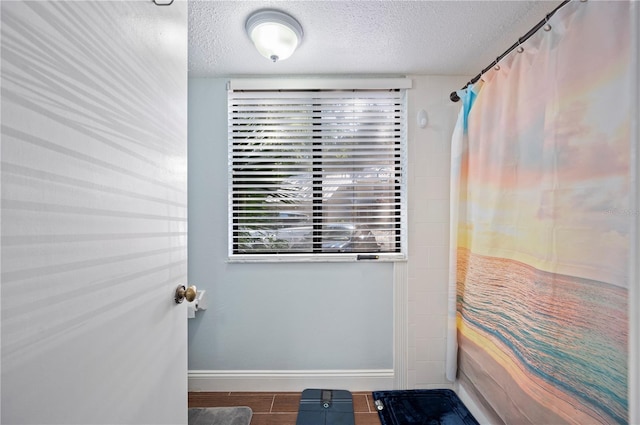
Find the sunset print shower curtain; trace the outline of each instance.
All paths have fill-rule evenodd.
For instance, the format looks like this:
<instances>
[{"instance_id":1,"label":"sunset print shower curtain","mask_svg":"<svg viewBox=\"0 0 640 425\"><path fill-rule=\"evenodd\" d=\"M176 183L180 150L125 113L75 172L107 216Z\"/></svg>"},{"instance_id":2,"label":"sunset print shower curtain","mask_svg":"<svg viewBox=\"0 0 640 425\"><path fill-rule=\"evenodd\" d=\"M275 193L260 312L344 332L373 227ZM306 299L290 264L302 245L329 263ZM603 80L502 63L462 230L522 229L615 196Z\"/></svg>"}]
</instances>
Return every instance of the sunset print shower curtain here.
<instances>
[{"instance_id":1,"label":"sunset print shower curtain","mask_svg":"<svg viewBox=\"0 0 640 425\"><path fill-rule=\"evenodd\" d=\"M633 91L632 42L628 2L572 2L562 7L548 22L550 28L542 29L516 50L463 95L466 104L454 140L453 165L455 189L453 203L454 267L458 356L458 378L507 424L628 423L628 287L631 238L636 237L631 196L632 187L631 138Z\"/></svg>"}]
</instances>

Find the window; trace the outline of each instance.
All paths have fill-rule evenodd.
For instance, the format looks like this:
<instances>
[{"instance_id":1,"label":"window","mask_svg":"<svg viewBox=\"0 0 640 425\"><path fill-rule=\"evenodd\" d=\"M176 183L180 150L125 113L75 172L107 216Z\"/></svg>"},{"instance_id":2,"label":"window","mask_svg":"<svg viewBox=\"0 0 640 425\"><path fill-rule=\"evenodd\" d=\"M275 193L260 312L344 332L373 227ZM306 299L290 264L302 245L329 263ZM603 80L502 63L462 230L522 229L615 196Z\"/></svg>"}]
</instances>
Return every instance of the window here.
<instances>
[{"instance_id":1,"label":"window","mask_svg":"<svg viewBox=\"0 0 640 425\"><path fill-rule=\"evenodd\" d=\"M396 259L404 257L406 212L406 165L405 92L404 88L366 89L230 89L228 95L229 133L229 254L232 259L299 258L383 258Z\"/></svg>"}]
</instances>

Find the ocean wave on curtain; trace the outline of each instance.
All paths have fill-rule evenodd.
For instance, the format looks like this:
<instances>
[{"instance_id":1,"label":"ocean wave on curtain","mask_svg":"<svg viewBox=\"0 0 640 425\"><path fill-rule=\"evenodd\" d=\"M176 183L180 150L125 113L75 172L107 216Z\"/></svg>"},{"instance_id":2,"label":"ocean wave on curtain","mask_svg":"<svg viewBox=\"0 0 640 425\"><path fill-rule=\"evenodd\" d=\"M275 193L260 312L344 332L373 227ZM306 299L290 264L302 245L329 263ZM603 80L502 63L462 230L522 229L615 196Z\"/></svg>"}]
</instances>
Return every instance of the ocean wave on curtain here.
<instances>
[{"instance_id":1,"label":"ocean wave on curtain","mask_svg":"<svg viewBox=\"0 0 640 425\"><path fill-rule=\"evenodd\" d=\"M500 69L484 74L482 84L468 90L453 144L453 202L454 268L458 354L458 377L466 388L480 396L506 424L628 423L628 293L630 246L637 233L629 216L633 214L631 147L634 93L633 44L629 2L569 2L550 19L551 30L541 30L522 45L524 52L514 51L500 63Z\"/></svg>"}]
</instances>

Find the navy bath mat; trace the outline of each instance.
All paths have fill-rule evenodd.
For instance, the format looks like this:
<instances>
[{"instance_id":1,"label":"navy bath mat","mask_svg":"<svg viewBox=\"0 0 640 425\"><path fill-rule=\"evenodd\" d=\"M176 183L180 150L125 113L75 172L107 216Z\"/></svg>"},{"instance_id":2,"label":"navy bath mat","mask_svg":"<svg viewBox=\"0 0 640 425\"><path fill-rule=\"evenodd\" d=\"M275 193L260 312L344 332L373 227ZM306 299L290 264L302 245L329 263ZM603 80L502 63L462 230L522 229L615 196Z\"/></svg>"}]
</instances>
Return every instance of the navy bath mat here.
<instances>
[{"instance_id":1,"label":"navy bath mat","mask_svg":"<svg viewBox=\"0 0 640 425\"><path fill-rule=\"evenodd\" d=\"M378 409L381 425L480 425L458 397L452 390L444 389L429 390L381 391L373 392L374 401Z\"/></svg>"}]
</instances>

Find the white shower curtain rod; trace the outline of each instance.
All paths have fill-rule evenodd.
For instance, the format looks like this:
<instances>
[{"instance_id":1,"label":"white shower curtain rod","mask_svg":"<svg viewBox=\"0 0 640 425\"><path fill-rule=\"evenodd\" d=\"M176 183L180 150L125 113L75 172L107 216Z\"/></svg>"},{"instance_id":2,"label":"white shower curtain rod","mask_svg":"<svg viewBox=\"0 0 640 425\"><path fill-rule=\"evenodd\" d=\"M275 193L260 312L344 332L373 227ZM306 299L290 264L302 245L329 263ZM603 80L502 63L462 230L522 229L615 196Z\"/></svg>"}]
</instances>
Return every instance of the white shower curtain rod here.
<instances>
[{"instance_id":1,"label":"white shower curtain rod","mask_svg":"<svg viewBox=\"0 0 640 425\"><path fill-rule=\"evenodd\" d=\"M482 76L486 72L496 65L502 59L513 50L515 49L523 43L547 23L551 16L552 16L562 7L571 0L565 0L537 24L523 36L518 39L518 41L511 46L501 55L494 61L468 82L462 89L464 89L470 85L478 81ZM460 99L456 90L450 93L450 100L457 103ZM580 0L585 1L587 0Z\"/></svg>"}]
</instances>

